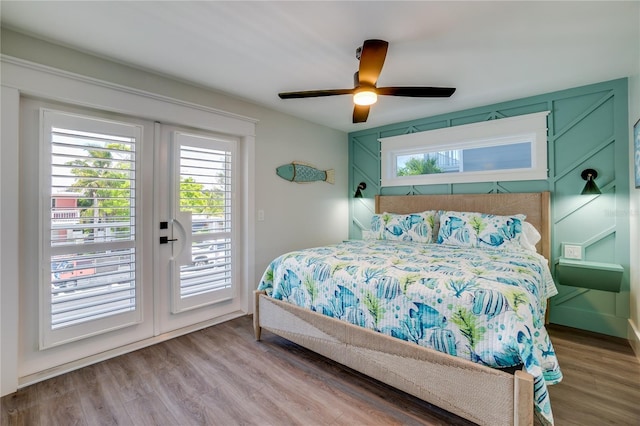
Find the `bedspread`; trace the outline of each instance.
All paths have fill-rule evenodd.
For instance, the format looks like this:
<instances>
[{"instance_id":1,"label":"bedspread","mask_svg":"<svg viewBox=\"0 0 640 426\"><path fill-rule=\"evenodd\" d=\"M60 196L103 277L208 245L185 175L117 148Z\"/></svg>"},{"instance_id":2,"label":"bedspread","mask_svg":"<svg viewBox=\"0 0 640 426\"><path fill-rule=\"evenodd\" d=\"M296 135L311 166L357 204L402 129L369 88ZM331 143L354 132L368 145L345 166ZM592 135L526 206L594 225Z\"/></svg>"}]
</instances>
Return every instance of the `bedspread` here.
<instances>
[{"instance_id":1,"label":"bedspread","mask_svg":"<svg viewBox=\"0 0 640 426\"><path fill-rule=\"evenodd\" d=\"M547 298L557 293L545 258L532 251L464 248L439 244L374 240L353 240L334 245L291 252L276 258L267 268L258 287L272 297L289 302L338 319L491 367L507 367L521 365L534 377L535 414L544 423L553 424L547 384L558 383L562 377L552 344L544 326Z\"/></svg>"}]
</instances>

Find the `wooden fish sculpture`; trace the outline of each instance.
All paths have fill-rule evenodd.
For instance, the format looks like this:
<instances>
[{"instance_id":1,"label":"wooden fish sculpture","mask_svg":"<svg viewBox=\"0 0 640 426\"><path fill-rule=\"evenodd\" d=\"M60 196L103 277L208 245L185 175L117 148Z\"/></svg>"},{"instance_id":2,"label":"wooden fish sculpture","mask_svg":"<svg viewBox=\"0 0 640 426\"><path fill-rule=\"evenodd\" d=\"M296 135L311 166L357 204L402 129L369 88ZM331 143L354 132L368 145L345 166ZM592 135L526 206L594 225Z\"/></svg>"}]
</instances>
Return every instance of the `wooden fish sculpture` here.
<instances>
[{"instance_id":1,"label":"wooden fish sculpture","mask_svg":"<svg viewBox=\"0 0 640 426\"><path fill-rule=\"evenodd\" d=\"M325 170L320 170L309 164L301 162L294 162L277 167L276 170L277 175L286 180L298 183L308 183L318 181L324 181L332 184L335 182L334 171L333 169Z\"/></svg>"}]
</instances>

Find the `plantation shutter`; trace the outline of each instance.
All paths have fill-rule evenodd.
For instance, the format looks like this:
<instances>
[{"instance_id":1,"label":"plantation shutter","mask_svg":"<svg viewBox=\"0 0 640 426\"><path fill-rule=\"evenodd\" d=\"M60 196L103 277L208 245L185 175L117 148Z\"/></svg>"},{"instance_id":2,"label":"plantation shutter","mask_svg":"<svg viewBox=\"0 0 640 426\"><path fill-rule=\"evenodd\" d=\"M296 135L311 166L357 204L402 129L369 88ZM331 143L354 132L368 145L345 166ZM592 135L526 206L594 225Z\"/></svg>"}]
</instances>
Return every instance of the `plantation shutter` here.
<instances>
[{"instance_id":1,"label":"plantation shutter","mask_svg":"<svg viewBox=\"0 0 640 426\"><path fill-rule=\"evenodd\" d=\"M174 244L174 288L172 300L172 312L175 313L230 299L234 296L235 290L233 284L233 261L234 243L233 234L234 170L234 159L235 141L175 131L173 135L175 163L174 167L175 197L174 216L177 223L185 232L183 244Z\"/></svg>"},{"instance_id":2,"label":"plantation shutter","mask_svg":"<svg viewBox=\"0 0 640 426\"><path fill-rule=\"evenodd\" d=\"M43 126L42 167L43 208L42 259L43 271L41 293L42 300L41 347L49 347L134 324L141 321L140 306L140 290L137 264L138 248L135 237L138 232L136 202L138 194L136 188L137 152L142 130L136 125L43 109L41 113Z\"/></svg>"}]
</instances>

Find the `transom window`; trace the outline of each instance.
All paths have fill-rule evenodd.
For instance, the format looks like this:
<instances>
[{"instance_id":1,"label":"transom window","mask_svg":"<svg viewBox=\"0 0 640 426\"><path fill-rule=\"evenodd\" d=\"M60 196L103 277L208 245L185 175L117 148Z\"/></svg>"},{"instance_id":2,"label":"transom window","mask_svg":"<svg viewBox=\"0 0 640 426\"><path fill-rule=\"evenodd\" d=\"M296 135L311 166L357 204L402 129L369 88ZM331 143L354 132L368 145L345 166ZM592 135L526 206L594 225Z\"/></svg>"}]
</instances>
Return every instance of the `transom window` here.
<instances>
[{"instance_id":1,"label":"transom window","mask_svg":"<svg viewBox=\"0 0 640 426\"><path fill-rule=\"evenodd\" d=\"M508 180L531 180L547 178L547 156L546 117L548 112L520 116L403 135L380 139L382 152L382 186L392 186Z\"/></svg>"}]
</instances>

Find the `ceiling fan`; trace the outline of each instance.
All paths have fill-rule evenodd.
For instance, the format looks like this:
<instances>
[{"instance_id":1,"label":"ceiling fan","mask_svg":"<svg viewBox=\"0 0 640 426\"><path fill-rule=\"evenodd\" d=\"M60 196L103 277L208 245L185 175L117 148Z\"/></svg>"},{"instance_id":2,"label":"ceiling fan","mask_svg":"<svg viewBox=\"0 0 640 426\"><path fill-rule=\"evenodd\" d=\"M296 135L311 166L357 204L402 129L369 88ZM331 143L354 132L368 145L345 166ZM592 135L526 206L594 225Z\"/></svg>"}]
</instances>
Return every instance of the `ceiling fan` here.
<instances>
[{"instance_id":1,"label":"ceiling fan","mask_svg":"<svg viewBox=\"0 0 640 426\"><path fill-rule=\"evenodd\" d=\"M354 89L337 89L285 92L277 94L282 99L287 99L317 97L351 94L354 99L353 123L366 122L371 105L377 101L377 96L382 95L412 97L449 97L455 92L456 88L408 86L400 87L376 87L376 83L383 66L388 48L388 42L381 40L372 39L364 41L363 45L356 50L356 57L359 61L359 69L354 75Z\"/></svg>"}]
</instances>

